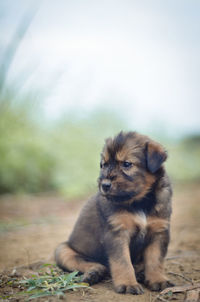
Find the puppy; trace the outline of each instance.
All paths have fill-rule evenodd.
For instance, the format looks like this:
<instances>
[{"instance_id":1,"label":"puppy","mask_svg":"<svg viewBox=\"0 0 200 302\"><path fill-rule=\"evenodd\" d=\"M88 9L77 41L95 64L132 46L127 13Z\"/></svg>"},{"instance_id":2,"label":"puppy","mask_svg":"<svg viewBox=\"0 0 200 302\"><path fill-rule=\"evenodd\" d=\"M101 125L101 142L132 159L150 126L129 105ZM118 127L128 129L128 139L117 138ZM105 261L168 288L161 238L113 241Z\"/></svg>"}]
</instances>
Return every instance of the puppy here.
<instances>
[{"instance_id":1,"label":"puppy","mask_svg":"<svg viewBox=\"0 0 200 302\"><path fill-rule=\"evenodd\" d=\"M134 132L125 133L121 132L115 137L107 139L101 155L100 169L100 176L98 180L99 192L86 203L76 223L72 233L68 241L60 244L56 249L55 256L57 265L64 270L69 271L77 270L83 273L83 281L93 285L103 279L107 273L111 274L115 291L120 293L143 294L143 288L138 282L142 282L151 290L158 291L173 285L164 274L164 260L169 242L169 237L172 191L169 179L162 164L167 160L167 154L161 145L147 137Z\"/></svg>"}]
</instances>

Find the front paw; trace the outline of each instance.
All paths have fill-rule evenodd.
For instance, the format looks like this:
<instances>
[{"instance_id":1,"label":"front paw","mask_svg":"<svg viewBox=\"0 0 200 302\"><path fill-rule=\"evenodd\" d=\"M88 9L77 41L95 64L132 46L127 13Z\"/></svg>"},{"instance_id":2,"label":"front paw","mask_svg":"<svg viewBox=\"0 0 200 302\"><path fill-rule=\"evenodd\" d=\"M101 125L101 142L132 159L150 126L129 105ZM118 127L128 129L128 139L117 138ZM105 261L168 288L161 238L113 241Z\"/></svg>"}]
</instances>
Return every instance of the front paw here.
<instances>
[{"instance_id":1,"label":"front paw","mask_svg":"<svg viewBox=\"0 0 200 302\"><path fill-rule=\"evenodd\" d=\"M168 287L172 287L175 286L172 282L168 280L153 282L151 282L147 280L146 282L145 280L145 285L152 291L161 291Z\"/></svg>"},{"instance_id":2,"label":"front paw","mask_svg":"<svg viewBox=\"0 0 200 302\"><path fill-rule=\"evenodd\" d=\"M123 285L125 284L115 286L115 291L118 293L127 293L137 295L143 294L144 292L144 291L142 287L139 283L137 283L133 285Z\"/></svg>"}]
</instances>

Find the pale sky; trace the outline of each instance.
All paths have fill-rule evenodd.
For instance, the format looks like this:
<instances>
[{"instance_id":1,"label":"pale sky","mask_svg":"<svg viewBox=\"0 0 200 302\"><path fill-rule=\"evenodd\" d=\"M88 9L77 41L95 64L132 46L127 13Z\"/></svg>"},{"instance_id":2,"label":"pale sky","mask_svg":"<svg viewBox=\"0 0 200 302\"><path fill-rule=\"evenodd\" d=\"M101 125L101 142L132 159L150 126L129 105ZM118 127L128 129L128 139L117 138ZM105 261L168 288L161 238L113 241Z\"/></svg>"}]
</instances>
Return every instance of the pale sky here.
<instances>
[{"instance_id":1,"label":"pale sky","mask_svg":"<svg viewBox=\"0 0 200 302\"><path fill-rule=\"evenodd\" d=\"M162 126L168 130L169 134L180 133L200 132L200 31L200 0L194 0L105 0L62 0L56 1L46 0L39 2L39 9L18 50L9 72L9 79L17 78L19 73L25 71L30 74L24 82L24 87L51 87L50 92L46 100L46 113L50 116L57 116L66 109L76 108L86 114L97 107L105 105L109 109L114 108L125 116L130 126L144 132L151 127ZM0 0L0 50L3 51L21 18L34 1L22 0Z\"/></svg>"}]
</instances>

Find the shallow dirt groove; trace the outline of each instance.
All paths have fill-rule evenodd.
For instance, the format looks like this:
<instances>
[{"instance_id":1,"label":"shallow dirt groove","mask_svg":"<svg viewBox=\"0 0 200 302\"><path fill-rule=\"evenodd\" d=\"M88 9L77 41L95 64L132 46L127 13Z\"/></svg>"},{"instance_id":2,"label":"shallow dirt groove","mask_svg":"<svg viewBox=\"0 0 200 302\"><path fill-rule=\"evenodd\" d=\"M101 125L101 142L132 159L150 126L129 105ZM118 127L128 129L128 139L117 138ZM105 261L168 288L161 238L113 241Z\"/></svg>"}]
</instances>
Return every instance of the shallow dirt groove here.
<instances>
[{"instance_id":1,"label":"shallow dirt groove","mask_svg":"<svg viewBox=\"0 0 200 302\"><path fill-rule=\"evenodd\" d=\"M4 298L8 301L25 301L24 297L14 295L19 289L7 286L5 280L7 278L21 278L24 276L29 276L38 270L34 267L29 267L31 263L41 260L47 262L52 262L54 250L58 243L66 240L72 229L84 201L67 201L57 196L40 195L42 196L25 196L21 197L11 196L3 196L0 200L0 267L2 283L0 283L0 301ZM172 223L171 224L171 241L166 262L166 271L171 280L178 285L190 284L200 282L200 184L190 184L192 185L176 186L174 191ZM72 302L81 301L87 301L91 302L100 301L107 301L109 302L120 301L124 302L129 301L160 301L155 297L159 294L148 291L145 287L145 294L140 296L124 295L116 294L113 290L111 280L107 280L92 287L92 289L83 289L66 293L64 300ZM184 301L184 293L179 293L163 297L166 300ZM37 301L60 301L58 297L37 298ZM27 266L14 271L13 267Z\"/></svg>"}]
</instances>

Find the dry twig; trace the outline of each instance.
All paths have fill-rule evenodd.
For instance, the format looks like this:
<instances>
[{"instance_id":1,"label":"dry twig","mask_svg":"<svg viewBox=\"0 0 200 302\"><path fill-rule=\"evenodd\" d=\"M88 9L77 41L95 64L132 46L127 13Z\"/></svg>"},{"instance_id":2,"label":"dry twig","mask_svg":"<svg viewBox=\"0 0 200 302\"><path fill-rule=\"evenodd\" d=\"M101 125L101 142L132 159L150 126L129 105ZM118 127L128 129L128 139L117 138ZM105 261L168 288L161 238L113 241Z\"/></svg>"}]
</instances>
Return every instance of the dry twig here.
<instances>
[{"instance_id":1,"label":"dry twig","mask_svg":"<svg viewBox=\"0 0 200 302\"><path fill-rule=\"evenodd\" d=\"M168 272L169 274L181 277L182 278L187 281L188 281L192 284L194 284L192 280L189 278L188 278L181 274L172 272Z\"/></svg>"},{"instance_id":2,"label":"dry twig","mask_svg":"<svg viewBox=\"0 0 200 302\"><path fill-rule=\"evenodd\" d=\"M165 302L168 301L162 296L169 293L177 293L189 292L194 291L199 293L200 291L200 283L195 283L197 284L180 286L170 287L165 289L158 295L154 298L153 302L156 302L154 301L158 300ZM191 297L190 300L186 300L185 301L186 302L196 302L199 300L191 300ZM187 297L186 299L188 298L188 293L187 293ZM197 290L195 291L195 289L199 289Z\"/></svg>"},{"instance_id":3,"label":"dry twig","mask_svg":"<svg viewBox=\"0 0 200 302\"><path fill-rule=\"evenodd\" d=\"M163 297L158 295L156 298L157 299L164 302L168 302L168 300L164 298Z\"/></svg>"},{"instance_id":4,"label":"dry twig","mask_svg":"<svg viewBox=\"0 0 200 302\"><path fill-rule=\"evenodd\" d=\"M200 288L200 283L197 283L193 285L188 284L190 285L179 286L171 287L170 287L163 290L160 294L160 295L164 295L170 292L174 293L178 293L187 291L195 289Z\"/></svg>"}]
</instances>

